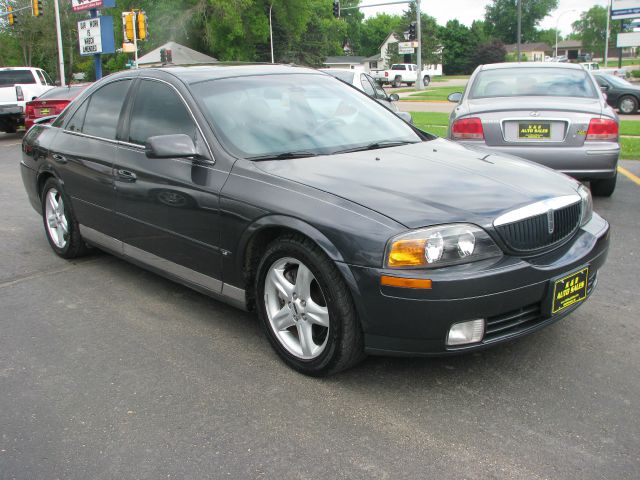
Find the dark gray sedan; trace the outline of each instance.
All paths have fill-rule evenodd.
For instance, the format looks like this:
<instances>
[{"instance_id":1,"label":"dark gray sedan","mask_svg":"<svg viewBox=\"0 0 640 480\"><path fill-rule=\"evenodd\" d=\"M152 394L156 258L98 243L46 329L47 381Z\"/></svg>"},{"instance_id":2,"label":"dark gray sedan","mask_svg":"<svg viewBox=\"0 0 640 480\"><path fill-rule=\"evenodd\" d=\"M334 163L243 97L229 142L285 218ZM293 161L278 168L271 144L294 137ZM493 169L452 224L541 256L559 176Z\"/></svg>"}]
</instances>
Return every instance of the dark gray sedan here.
<instances>
[{"instance_id":1,"label":"dark gray sedan","mask_svg":"<svg viewBox=\"0 0 640 480\"><path fill-rule=\"evenodd\" d=\"M450 94L449 101L460 102L450 116L448 137L455 141L490 152L515 155L555 169L581 180L590 181L593 195L610 196L615 190L619 152L619 121L616 113L606 102L592 76L578 64L544 63L508 63L479 66L471 77L465 92Z\"/></svg>"},{"instance_id":2,"label":"dark gray sedan","mask_svg":"<svg viewBox=\"0 0 640 480\"><path fill-rule=\"evenodd\" d=\"M317 71L291 66L226 66L133 70L109 76L85 91L50 125L35 125L23 138L22 178L32 206L41 214L47 240L55 253L69 260L84 254L92 245L236 306L257 312L271 345L286 363L305 374L320 375L351 367L366 354L439 355L473 351L531 333L573 312L592 292L609 246L609 224L593 211L589 191L569 177L514 158L478 153L419 131L364 94Z\"/></svg>"}]
</instances>

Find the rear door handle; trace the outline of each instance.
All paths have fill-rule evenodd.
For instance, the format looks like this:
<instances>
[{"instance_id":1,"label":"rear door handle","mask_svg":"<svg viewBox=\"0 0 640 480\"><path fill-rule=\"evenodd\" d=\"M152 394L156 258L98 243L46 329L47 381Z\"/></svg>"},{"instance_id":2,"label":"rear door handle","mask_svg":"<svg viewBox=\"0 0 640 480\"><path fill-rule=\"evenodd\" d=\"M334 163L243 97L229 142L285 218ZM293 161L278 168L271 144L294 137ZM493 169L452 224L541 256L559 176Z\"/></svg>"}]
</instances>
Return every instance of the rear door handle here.
<instances>
[{"instance_id":1,"label":"rear door handle","mask_svg":"<svg viewBox=\"0 0 640 480\"><path fill-rule=\"evenodd\" d=\"M125 170L120 169L118 170L117 171L117 175L120 180L126 182L134 182L138 179L135 173Z\"/></svg>"},{"instance_id":2,"label":"rear door handle","mask_svg":"<svg viewBox=\"0 0 640 480\"><path fill-rule=\"evenodd\" d=\"M63 155L57 154L53 154L52 156L53 160L59 163L64 164L68 162L68 160Z\"/></svg>"}]
</instances>

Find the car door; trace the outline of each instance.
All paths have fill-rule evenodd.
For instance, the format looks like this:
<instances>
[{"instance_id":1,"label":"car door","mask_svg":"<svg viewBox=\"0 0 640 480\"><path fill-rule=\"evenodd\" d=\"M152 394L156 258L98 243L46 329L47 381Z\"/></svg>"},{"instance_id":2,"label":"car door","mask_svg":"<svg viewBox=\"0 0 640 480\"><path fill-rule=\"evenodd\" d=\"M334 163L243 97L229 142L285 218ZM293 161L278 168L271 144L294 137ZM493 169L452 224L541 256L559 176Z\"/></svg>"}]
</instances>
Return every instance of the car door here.
<instances>
[{"instance_id":1,"label":"car door","mask_svg":"<svg viewBox=\"0 0 640 480\"><path fill-rule=\"evenodd\" d=\"M132 79L122 79L106 84L87 97L64 124L62 131L56 138L52 158L52 162L62 181L66 192L71 198L73 208L78 221L82 226L91 228L110 236L115 236L117 232L116 220L114 211L115 201L113 174L113 164L118 155L118 129L121 123L121 114L132 83Z\"/></svg>"},{"instance_id":2,"label":"car door","mask_svg":"<svg viewBox=\"0 0 640 480\"><path fill-rule=\"evenodd\" d=\"M116 197L116 211L122 226L119 238L125 243L125 253L165 270L172 271L179 276L199 283L211 290L219 290L222 285L202 278L201 274L220 280L221 264L219 214L219 193L228 175L227 171L217 169L213 157L195 120L183 97L171 84L155 79L141 79L135 88L136 92L130 109L126 141L122 145L114 170ZM150 137L171 134L188 134L204 156L198 158L149 158L145 153L145 142Z\"/></svg>"},{"instance_id":3,"label":"car door","mask_svg":"<svg viewBox=\"0 0 640 480\"><path fill-rule=\"evenodd\" d=\"M596 74L595 78L599 86L604 92L607 98L607 103L610 105L616 107L620 94L619 90L616 89L615 86L610 83L604 78Z\"/></svg>"},{"instance_id":4,"label":"car door","mask_svg":"<svg viewBox=\"0 0 640 480\"><path fill-rule=\"evenodd\" d=\"M366 74L362 74L361 79L364 89L365 82L369 83L372 94L369 94L380 103L392 111L397 111L394 105L390 100L385 91L382 87L377 84L373 78Z\"/></svg>"}]
</instances>

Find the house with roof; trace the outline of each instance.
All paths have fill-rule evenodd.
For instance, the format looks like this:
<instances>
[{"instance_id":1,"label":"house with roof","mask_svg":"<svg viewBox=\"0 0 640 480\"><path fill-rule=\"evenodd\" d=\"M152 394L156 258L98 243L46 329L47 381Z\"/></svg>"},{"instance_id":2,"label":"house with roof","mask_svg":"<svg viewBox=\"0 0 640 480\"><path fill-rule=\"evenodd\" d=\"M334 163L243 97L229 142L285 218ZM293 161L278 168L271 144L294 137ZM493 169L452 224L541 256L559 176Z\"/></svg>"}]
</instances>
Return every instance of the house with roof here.
<instances>
[{"instance_id":1,"label":"house with roof","mask_svg":"<svg viewBox=\"0 0 640 480\"><path fill-rule=\"evenodd\" d=\"M537 42L533 43L522 43L520 46L520 52L525 55L527 61L534 61L541 62L545 60L545 56L550 55L552 50L550 46L543 42ZM517 54L517 44L510 44L505 46L507 54Z\"/></svg>"}]
</instances>

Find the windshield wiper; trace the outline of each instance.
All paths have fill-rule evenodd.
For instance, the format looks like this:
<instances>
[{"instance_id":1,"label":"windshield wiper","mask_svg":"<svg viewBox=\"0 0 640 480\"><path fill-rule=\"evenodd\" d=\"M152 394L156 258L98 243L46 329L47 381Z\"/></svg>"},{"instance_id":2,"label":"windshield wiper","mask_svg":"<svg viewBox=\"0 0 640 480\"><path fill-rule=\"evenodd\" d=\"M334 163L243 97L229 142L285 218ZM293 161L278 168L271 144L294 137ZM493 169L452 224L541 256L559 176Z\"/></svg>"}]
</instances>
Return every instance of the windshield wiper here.
<instances>
[{"instance_id":1,"label":"windshield wiper","mask_svg":"<svg viewBox=\"0 0 640 480\"><path fill-rule=\"evenodd\" d=\"M250 157L246 157L247 160L257 161L274 160L293 159L298 158L313 157L319 155L313 152L307 151L293 151L291 152L285 152L277 154L270 154L254 156Z\"/></svg>"},{"instance_id":2,"label":"windshield wiper","mask_svg":"<svg viewBox=\"0 0 640 480\"><path fill-rule=\"evenodd\" d=\"M420 143L415 141L381 141L379 142L375 142L364 146L334 151L333 154L347 153L354 152L372 150L397 146L405 145L409 144Z\"/></svg>"}]
</instances>

